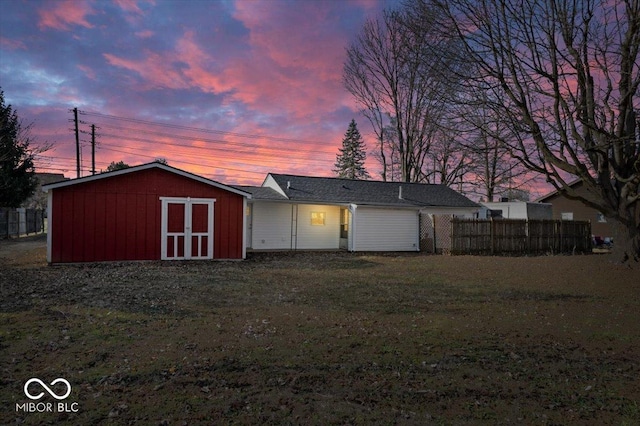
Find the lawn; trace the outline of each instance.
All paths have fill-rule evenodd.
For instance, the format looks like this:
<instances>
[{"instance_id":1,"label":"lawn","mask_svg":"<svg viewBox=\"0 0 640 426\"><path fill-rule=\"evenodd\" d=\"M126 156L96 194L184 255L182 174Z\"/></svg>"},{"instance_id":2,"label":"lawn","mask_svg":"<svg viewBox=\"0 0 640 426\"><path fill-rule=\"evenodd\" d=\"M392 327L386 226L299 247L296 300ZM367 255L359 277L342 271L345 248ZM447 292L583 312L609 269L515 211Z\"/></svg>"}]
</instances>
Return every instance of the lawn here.
<instances>
[{"instance_id":1,"label":"lawn","mask_svg":"<svg viewBox=\"0 0 640 426\"><path fill-rule=\"evenodd\" d=\"M71 424L215 424L594 424L635 425L640 423L640 272L611 264L607 255L520 258L329 253L256 254L243 262L158 262L46 267L41 239L30 243L0 242L0 423L34 424L64 422ZM29 403L22 386L33 376L48 384L60 376L73 386L63 411L49 393L39 400L43 413L16 410L16 404ZM33 395L44 390L37 383L29 388ZM65 392L60 383L51 388L57 395Z\"/></svg>"}]
</instances>

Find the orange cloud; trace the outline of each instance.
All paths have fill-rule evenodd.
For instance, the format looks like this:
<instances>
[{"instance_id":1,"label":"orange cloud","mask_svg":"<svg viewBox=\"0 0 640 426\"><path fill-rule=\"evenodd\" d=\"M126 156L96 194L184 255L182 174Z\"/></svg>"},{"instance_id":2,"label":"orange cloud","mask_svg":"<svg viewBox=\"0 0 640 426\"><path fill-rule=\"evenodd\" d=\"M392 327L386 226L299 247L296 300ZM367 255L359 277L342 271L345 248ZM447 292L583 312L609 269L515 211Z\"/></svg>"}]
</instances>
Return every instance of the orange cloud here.
<instances>
[{"instance_id":1,"label":"orange cloud","mask_svg":"<svg viewBox=\"0 0 640 426\"><path fill-rule=\"evenodd\" d=\"M38 11L39 18L38 27L42 30L49 28L55 29L63 31L69 30L72 26L77 25L87 28L93 28L92 24L88 22L87 17L89 15L95 14L95 12L87 2L70 0L59 1L47 3L47 7L43 8Z\"/></svg>"}]
</instances>

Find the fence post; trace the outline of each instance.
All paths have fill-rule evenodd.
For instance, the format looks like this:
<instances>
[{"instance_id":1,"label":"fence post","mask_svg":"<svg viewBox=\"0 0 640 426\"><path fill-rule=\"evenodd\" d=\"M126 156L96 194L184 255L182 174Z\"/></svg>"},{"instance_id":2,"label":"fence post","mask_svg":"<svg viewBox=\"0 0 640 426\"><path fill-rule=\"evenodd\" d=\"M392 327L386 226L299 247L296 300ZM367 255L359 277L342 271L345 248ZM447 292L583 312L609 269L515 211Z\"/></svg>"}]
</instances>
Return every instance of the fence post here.
<instances>
[{"instance_id":1,"label":"fence post","mask_svg":"<svg viewBox=\"0 0 640 426\"><path fill-rule=\"evenodd\" d=\"M495 246L495 231L494 226L495 222L492 216L490 219L490 254L494 256Z\"/></svg>"},{"instance_id":2,"label":"fence post","mask_svg":"<svg viewBox=\"0 0 640 426\"><path fill-rule=\"evenodd\" d=\"M8 222L9 216L8 209L4 208L0 208L0 238L3 238L8 237Z\"/></svg>"}]
</instances>

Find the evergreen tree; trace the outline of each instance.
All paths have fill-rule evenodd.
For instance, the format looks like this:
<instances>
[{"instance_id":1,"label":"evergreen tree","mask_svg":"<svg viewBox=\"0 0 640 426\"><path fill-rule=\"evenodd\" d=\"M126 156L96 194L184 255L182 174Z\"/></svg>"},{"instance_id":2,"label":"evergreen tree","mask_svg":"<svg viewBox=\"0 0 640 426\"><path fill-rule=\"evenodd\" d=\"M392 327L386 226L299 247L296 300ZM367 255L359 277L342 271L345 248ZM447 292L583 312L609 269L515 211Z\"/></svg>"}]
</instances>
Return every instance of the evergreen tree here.
<instances>
[{"instance_id":1,"label":"evergreen tree","mask_svg":"<svg viewBox=\"0 0 640 426\"><path fill-rule=\"evenodd\" d=\"M364 165L366 157L365 145L357 126L356 121L352 119L345 134L342 147L339 154L337 154L334 172L341 178L354 179L368 179L370 176Z\"/></svg>"},{"instance_id":2,"label":"evergreen tree","mask_svg":"<svg viewBox=\"0 0 640 426\"><path fill-rule=\"evenodd\" d=\"M18 207L33 194L37 185L33 160L34 152L29 146L31 140L28 135L29 126L23 128L15 110L11 106L4 103L4 94L0 89L0 207Z\"/></svg>"}]
</instances>

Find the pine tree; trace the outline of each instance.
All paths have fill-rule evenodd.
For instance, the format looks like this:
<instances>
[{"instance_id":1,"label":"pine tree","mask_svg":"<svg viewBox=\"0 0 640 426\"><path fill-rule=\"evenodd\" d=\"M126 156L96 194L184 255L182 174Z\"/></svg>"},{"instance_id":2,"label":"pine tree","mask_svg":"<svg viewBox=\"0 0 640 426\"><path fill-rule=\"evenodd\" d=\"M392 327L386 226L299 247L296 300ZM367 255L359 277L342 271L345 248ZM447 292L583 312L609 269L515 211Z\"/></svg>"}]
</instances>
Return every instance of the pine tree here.
<instances>
[{"instance_id":1,"label":"pine tree","mask_svg":"<svg viewBox=\"0 0 640 426\"><path fill-rule=\"evenodd\" d=\"M336 157L335 167L334 171L338 177L350 179L368 179L370 176L365 167L366 152L364 142L356 124L355 120L352 119L345 134L342 147Z\"/></svg>"},{"instance_id":2,"label":"pine tree","mask_svg":"<svg viewBox=\"0 0 640 426\"><path fill-rule=\"evenodd\" d=\"M15 111L10 105L5 105L3 93L0 89L0 207L18 207L33 194L37 184L33 161L35 152L30 146L31 139L28 134L29 126L23 127Z\"/></svg>"}]
</instances>

